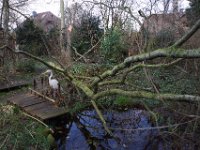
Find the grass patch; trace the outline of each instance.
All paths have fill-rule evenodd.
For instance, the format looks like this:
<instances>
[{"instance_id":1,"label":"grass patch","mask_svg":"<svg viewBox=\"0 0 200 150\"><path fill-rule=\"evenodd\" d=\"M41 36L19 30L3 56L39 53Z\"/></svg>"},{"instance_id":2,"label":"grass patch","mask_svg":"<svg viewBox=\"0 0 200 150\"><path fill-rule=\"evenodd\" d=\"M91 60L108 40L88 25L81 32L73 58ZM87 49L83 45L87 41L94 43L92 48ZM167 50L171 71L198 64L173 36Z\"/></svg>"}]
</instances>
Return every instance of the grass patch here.
<instances>
[{"instance_id":1,"label":"grass patch","mask_svg":"<svg viewBox=\"0 0 200 150\"><path fill-rule=\"evenodd\" d=\"M20 110L10 105L2 105L1 103L0 108L1 115L0 118L0 149L4 150L17 149L22 149L26 150L27 149L48 150L50 147L46 137L41 133L36 131L41 130L44 128L44 127L38 123L26 117L22 114Z\"/></svg>"},{"instance_id":2,"label":"grass patch","mask_svg":"<svg viewBox=\"0 0 200 150\"><path fill-rule=\"evenodd\" d=\"M122 96L117 96L115 100L114 101L114 105L117 106L122 106L126 107L127 106L132 105L134 100L128 97Z\"/></svg>"}]
</instances>

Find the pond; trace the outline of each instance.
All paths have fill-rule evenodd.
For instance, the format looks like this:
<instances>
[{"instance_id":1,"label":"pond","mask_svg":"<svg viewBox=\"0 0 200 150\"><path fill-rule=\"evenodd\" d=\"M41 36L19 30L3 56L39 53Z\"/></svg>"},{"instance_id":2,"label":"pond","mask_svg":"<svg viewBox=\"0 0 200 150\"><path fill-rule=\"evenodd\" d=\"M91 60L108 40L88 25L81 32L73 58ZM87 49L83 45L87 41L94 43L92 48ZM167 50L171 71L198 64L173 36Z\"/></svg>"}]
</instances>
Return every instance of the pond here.
<instances>
[{"instance_id":1,"label":"pond","mask_svg":"<svg viewBox=\"0 0 200 150\"><path fill-rule=\"evenodd\" d=\"M158 130L151 130L152 124L150 120L150 117L147 111L139 109L129 109L125 111L111 110L102 112L104 116L107 123L108 129L112 130L113 136L108 135L105 131L99 118L94 110L86 110L80 113L74 117L72 122L64 122L64 127L57 127L56 135L57 143L60 150L84 150L97 149L102 150L100 149L115 150L127 150L158 149L163 149L162 141L158 137Z\"/></svg>"}]
</instances>

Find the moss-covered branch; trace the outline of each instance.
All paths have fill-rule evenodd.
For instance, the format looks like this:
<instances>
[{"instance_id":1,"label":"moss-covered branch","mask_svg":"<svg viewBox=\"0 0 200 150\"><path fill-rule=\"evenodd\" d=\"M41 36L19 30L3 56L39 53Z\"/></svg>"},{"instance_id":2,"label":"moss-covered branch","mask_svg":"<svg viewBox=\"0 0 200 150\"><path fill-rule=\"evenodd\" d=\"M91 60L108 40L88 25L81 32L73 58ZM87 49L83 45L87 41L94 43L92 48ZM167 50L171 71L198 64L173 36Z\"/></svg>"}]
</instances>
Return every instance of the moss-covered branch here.
<instances>
[{"instance_id":1,"label":"moss-covered branch","mask_svg":"<svg viewBox=\"0 0 200 150\"><path fill-rule=\"evenodd\" d=\"M200 102L200 96L187 95L175 94L158 94L150 92L142 91L127 91L119 89L109 89L111 90L103 91L98 93L93 96L93 99L96 100L103 97L108 96L117 95L121 95L130 97L135 98L145 98L150 99L163 100L172 101L189 102Z\"/></svg>"},{"instance_id":2,"label":"moss-covered branch","mask_svg":"<svg viewBox=\"0 0 200 150\"><path fill-rule=\"evenodd\" d=\"M174 61L164 64L138 64L133 66L129 68L125 71L124 70L123 75L121 81L120 79L116 79L102 82L99 83L98 86L110 85L117 84L125 84L125 80L128 74L133 71L137 69L138 68L144 68L142 67L149 68L153 68L168 67L176 64L182 60L182 58L178 58L180 59L177 59Z\"/></svg>"},{"instance_id":3,"label":"moss-covered branch","mask_svg":"<svg viewBox=\"0 0 200 150\"><path fill-rule=\"evenodd\" d=\"M150 52L142 54L129 57L124 60L125 61L115 66L110 70L106 71L102 74L95 78L91 85L94 86L98 84L101 81L110 76L113 76L120 71L126 68L131 67L129 66L133 63L140 62L147 60L151 60L160 57L177 58L196 58L200 57L200 48L198 49L187 50L181 49L174 49L175 48L171 47L172 48L160 49Z\"/></svg>"},{"instance_id":4,"label":"moss-covered branch","mask_svg":"<svg viewBox=\"0 0 200 150\"><path fill-rule=\"evenodd\" d=\"M118 89L112 89L94 94L93 90L89 88L89 86L83 82L76 80L70 74L70 80L74 85L82 90L89 98L93 99L97 99L105 96L119 94L137 98L143 97L144 98L156 99L161 100L166 100L187 101L199 101L200 97L198 96L186 95L166 94L156 94L148 92L140 91L125 91ZM160 49L162 50L157 50L153 52L143 54L127 58L124 62L116 66L111 70L107 71L101 75L99 79L105 78L109 76L115 75L119 70L123 69L128 65L129 65L134 62L143 61L141 60L151 59L159 57L163 57L184 58L191 58L200 57L200 49L188 50L183 50L177 49L179 50L164 49ZM63 68L59 68L48 63L41 59L26 52L22 51L15 51L13 52L18 53L19 53L27 56L38 61L51 68L58 71L64 73L68 78L68 76ZM1 50L3 47L0 48Z\"/></svg>"}]
</instances>

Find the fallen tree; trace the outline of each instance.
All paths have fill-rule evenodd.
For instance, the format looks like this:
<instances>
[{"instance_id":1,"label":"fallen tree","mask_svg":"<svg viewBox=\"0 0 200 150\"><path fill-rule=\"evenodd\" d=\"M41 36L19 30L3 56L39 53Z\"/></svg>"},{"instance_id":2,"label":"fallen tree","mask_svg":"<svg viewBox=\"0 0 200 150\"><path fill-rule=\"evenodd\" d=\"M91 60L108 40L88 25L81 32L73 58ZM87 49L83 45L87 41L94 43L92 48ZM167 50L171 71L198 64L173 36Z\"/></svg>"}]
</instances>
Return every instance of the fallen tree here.
<instances>
[{"instance_id":1,"label":"fallen tree","mask_svg":"<svg viewBox=\"0 0 200 150\"><path fill-rule=\"evenodd\" d=\"M92 104L96 110L102 121L106 130L110 133L106 126L106 123L102 115L95 102L98 99L107 96L116 95L121 95L136 98L146 98L151 99L176 101L183 102L200 102L200 96L196 95L183 95L179 94L161 93L157 93L142 91L127 91L120 88L120 85L117 89L112 87L113 84L119 84L117 85L125 84L125 79L127 75L131 72L135 70L135 68L142 67L150 67L152 68L157 67L161 67L170 66L182 60L181 58L200 58L200 48L196 49L183 49L179 47L184 43L199 29L200 25L200 20L198 20L194 26L179 40L173 45L169 47L155 50L150 52L137 55L128 57L121 63L115 66L111 69L104 72L98 76L89 78L91 81L83 82L85 81L80 79L69 72L68 68L64 68L62 65L58 66L53 65L47 62L42 59L31 54L20 50L15 50L10 48L6 45L1 47L0 49L4 49L6 48L17 54L22 54L30 58L40 62L52 69L56 71L61 73L66 79L69 82L84 93L91 101ZM176 60L166 64L159 64L155 65L149 64L142 64L143 61L151 60L156 58L160 58L162 57L169 58L173 58ZM120 81L112 78L117 77L123 73L122 79ZM106 84L106 85L111 87L109 88L98 88ZM88 81L88 78L84 79Z\"/></svg>"}]
</instances>

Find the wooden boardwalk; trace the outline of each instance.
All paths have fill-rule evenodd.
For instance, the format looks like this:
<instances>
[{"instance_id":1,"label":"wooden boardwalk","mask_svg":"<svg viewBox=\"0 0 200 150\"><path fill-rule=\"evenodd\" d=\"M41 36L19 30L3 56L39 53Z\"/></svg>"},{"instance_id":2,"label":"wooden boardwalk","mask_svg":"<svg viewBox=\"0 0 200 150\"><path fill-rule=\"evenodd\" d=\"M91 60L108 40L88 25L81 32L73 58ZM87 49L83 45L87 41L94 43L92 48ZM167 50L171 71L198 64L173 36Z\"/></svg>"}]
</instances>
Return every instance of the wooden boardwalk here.
<instances>
[{"instance_id":1,"label":"wooden boardwalk","mask_svg":"<svg viewBox=\"0 0 200 150\"><path fill-rule=\"evenodd\" d=\"M0 88L0 92L6 92L12 90L18 89L22 87L26 87L31 83L29 82L21 82L21 83L7 84L5 86L1 86Z\"/></svg>"},{"instance_id":2,"label":"wooden boardwalk","mask_svg":"<svg viewBox=\"0 0 200 150\"><path fill-rule=\"evenodd\" d=\"M21 94L17 96L15 96L9 99L8 102L15 105L19 107L24 111L32 116L37 118L43 121L46 120L57 117L63 115L67 114L68 112L67 108L65 107L58 107L53 101L53 99L51 102L51 99L47 97L43 97L39 95L39 96L34 93L27 93L25 94Z\"/></svg>"}]
</instances>

